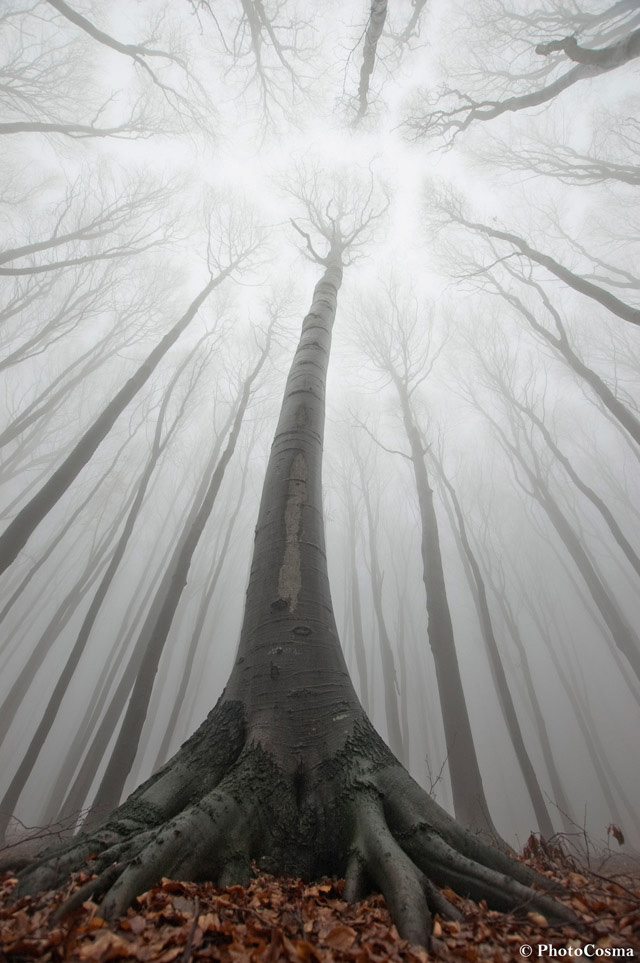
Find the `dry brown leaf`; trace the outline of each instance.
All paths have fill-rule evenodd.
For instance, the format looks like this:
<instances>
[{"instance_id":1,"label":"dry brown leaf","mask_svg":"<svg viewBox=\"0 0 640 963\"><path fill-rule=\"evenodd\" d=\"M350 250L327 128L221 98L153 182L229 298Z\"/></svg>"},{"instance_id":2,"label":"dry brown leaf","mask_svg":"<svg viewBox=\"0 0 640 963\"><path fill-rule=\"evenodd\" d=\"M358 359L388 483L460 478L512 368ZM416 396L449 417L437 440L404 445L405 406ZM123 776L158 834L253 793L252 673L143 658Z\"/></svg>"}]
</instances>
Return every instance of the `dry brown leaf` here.
<instances>
[{"instance_id":1,"label":"dry brown leaf","mask_svg":"<svg viewBox=\"0 0 640 963\"><path fill-rule=\"evenodd\" d=\"M325 937L325 942L334 949L345 951L350 949L356 939L357 933L352 927L342 924L333 928Z\"/></svg>"}]
</instances>

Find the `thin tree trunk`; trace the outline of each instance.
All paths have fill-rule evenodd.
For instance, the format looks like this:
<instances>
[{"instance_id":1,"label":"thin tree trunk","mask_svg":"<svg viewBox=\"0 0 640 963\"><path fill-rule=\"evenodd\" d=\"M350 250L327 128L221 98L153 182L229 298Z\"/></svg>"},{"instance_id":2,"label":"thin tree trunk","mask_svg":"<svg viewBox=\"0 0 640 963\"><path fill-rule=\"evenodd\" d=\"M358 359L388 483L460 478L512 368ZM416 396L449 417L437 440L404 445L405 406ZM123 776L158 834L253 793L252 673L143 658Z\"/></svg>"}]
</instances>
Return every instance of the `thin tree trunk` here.
<instances>
[{"instance_id":1,"label":"thin tree trunk","mask_svg":"<svg viewBox=\"0 0 640 963\"><path fill-rule=\"evenodd\" d=\"M594 300L622 319L635 325L640 324L640 309L622 301L610 292L578 275L566 268L553 258L531 247L525 240L514 234L496 229L480 223L467 221L459 217L460 222L472 230L490 237L506 241L527 256L530 260L543 266L552 274L576 291ZM634 56L640 55L640 30L638 30L636 40L638 51Z\"/></svg>"},{"instance_id":2,"label":"thin tree trunk","mask_svg":"<svg viewBox=\"0 0 640 963\"><path fill-rule=\"evenodd\" d=\"M401 378L394 374L393 379L400 400L404 427L409 442L421 522L423 573L426 595L429 641L433 654L441 706L455 814L460 821L475 830L488 832L497 838L498 834L491 819L484 791L459 667L452 622L448 602L437 520L421 436L415 421L406 387Z\"/></svg>"},{"instance_id":3,"label":"thin tree trunk","mask_svg":"<svg viewBox=\"0 0 640 963\"><path fill-rule=\"evenodd\" d=\"M147 714L155 676L188 575L193 556L211 513L227 468L235 449L246 409L253 391L253 386L268 355L271 334L270 330L266 343L256 364L243 383L230 429L226 447L219 460L194 520L174 556L171 580L149 632L143 628L144 652L120 731L93 803L87 826L91 825L100 813L118 805L128 776L134 763Z\"/></svg>"},{"instance_id":4,"label":"thin tree trunk","mask_svg":"<svg viewBox=\"0 0 640 963\"><path fill-rule=\"evenodd\" d=\"M616 800L611 791L613 785L631 820L637 831L640 831L640 822L633 806L627 798L608 760L606 752L601 744L595 727L590 726L571 683L561 664L552 642L534 606L530 604L529 609L572 707L579 727L582 733L588 753L595 770L601 790L610 809L612 821L624 825Z\"/></svg>"},{"instance_id":5,"label":"thin tree trunk","mask_svg":"<svg viewBox=\"0 0 640 963\"><path fill-rule=\"evenodd\" d=\"M120 632L111 649L93 698L88 705L47 802L45 822L52 821L67 822L74 817L77 821L116 725L133 685L135 667L128 665L116 689L113 699L117 698L122 689L122 700L118 708L110 704L104 717L100 719L120 667L146 613L151 599L163 575L165 564L162 556L156 570L141 598L134 594L122 619ZM162 537L160 531L149 555L156 558ZM127 630L125 630L136 602L137 609ZM90 740L92 745L84 755Z\"/></svg>"},{"instance_id":6,"label":"thin tree trunk","mask_svg":"<svg viewBox=\"0 0 640 963\"><path fill-rule=\"evenodd\" d=\"M631 436L636 443L640 445L640 421L616 396L609 386L590 368L582 360L571 347L562 319L548 298L542 286L531 280L519 278L524 283L535 288L553 319L558 331L557 336L539 323L534 315L517 296L505 290L499 283L492 279L492 283L505 299L514 306L525 319L532 329L559 353L569 368L585 382L615 419ZM519 277L515 272L508 270L513 277Z\"/></svg>"},{"instance_id":7,"label":"thin tree trunk","mask_svg":"<svg viewBox=\"0 0 640 963\"><path fill-rule=\"evenodd\" d=\"M184 405L163 441L162 434L166 412L175 385L182 372L193 356L195 348L176 371L168 387L159 411L152 448L138 483L136 492L114 551L83 621L74 645L45 708L41 719L16 771L2 804L8 811L12 811L35 765L60 708L63 699L84 652L92 630L127 547L146 495L148 486L160 457L184 410Z\"/></svg>"},{"instance_id":8,"label":"thin tree trunk","mask_svg":"<svg viewBox=\"0 0 640 963\"><path fill-rule=\"evenodd\" d=\"M371 0L369 16L364 38L363 58L360 73L358 92L359 104L354 126L366 115L369 105L369 91L371 78L374 70L375 64L377 45L384 28L387 12L387 0Z\"/></svg>"},{"instance_id":9,"label":"thin tree trunk","mask_svg":"<svg viewBox=\"0 0 640 963\"><path fill-rule=\"evenodd\" d=\"M473 578L473 594L476 599L483 639L506 727L532 804L540 832L544 838L549 839L554 835L554 829L537 776L525 744L514 703L511 694L493 629L493 625L483 576L468 537L466 525L457 494L435 455L431 452L431 459L452 503L456 520L457 532Z\"/></svg>"},{"instance_id":10,"label":"thin tree trunk","mask_svg":"<svg viewBox=\"0 0 640 963\"><path fill-rule=\"evenodd\" d=\"M6 570L26 544L34 530L65 493L89 461L120 415L148 380L159 363L194 318L202 304L213 290L225 280L237 265L236 260L208 282L193 301L186 312L149 354L137 370L100 414L56 471L9 525L0 538L0 574Z\"/></svg>"},{"instance_id":11,"label":"thin tree trunk","mask_svg":"<svg viewBox=\"0 0 640 963\"><path fill-rule=\"evenodd\" d=\"M165 727L165 732L154 763L153 772L163 765L169 754L169 747L174 736L176 726L188 689L196 654L203 629L227 554L235 524L244 498L247 474L247 467L245 464L237 500L228 522L222 546L217 554L217 560L209 581L201 596L196 617L187 651L187 655L170 715Z\"/></svg>"},{"instance_id":12,"label":"thin tree trunk","mask_svg":"<svg viewBox=\"0 0 640 963\"><path fill-rule=\"evenodd\" d=\"M380 569L377 549L376 532L370 495L368 487L369 481L361 458L357 455L357 459L368 530L372 599L377 624L382 666L382 675L387 731L390 748L402 762L404 757L398 703L399 689L397 679L394 655L387 629L383 610L382 593L383 574Z\"/></svg>"},{"instance_id":13,"label":"thin tree trunk","mask_svg":"<svg viewBox=\"0 0 640 963\"><path fill-rule=\"evenodd\" d=\"M363 628L359 579L357 564L357 549L356 509L350 487L347 496L348 532L350 587L350 606L354 637L354 647L359 680L360 699L366 712L369 713L369 682L366 651Z\"/></svg>"},{"instance_id":14,"label":"thin tree trunk","mask_svg":"<svg viewBox=\"0 0 640 963\"><path fill-rule=\"evenodd\" d=\"M574 561L589 590L592 598L611 634L616 645L627 659L636 676L640 679L640 646L637 636L622 614L606 583L600 579L573 528L540 473L530 466L519 449L508 440L504 432L491 416L484 412L489 421L494 425L506 449L522 468L532 487L530 494L544 510L566 549Z\"/></svg>"},{"instance_id":15,"label":"thin tree trunk","mask_svg":"<svg viewBox=\"0 0 640 963\"><path fill-rule=\"evenodd\" d=\"M484 571L501 611L511 638L519 654L522 673L530 703L532 707L534 719L546 767L549 774L553 795L553 800L558 810L564 833L571 833L575 828L575 821L570 803L557 767L548 731L531 672L527 651L511 608L504 591L498 589L492 579L485 560Z\"/></svg>"}]
</instances>

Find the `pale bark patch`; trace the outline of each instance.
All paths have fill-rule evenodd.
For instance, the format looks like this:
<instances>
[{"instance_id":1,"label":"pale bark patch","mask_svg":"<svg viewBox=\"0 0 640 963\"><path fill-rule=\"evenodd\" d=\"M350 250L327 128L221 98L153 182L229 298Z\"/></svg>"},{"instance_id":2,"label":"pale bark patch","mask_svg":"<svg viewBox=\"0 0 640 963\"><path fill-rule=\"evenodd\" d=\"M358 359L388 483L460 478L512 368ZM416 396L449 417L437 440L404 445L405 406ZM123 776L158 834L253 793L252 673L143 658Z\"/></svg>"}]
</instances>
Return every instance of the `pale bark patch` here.
<instances>
[{"instance_id":1,"label":"pale bark patch","mask_svg":"<svg viewBox=\"0 0 640 963\"><path fill-rule=\"evenodd\" d=\"M294 457L288 482L288 490L284 516L285 528L285 549L278 579L278 597L287 601L291 612L295 610L302 581L301 570L300 540L302 516L302 507L307 499L307 466L304 456L300 453Z\"/></svg>"}]
</instances>

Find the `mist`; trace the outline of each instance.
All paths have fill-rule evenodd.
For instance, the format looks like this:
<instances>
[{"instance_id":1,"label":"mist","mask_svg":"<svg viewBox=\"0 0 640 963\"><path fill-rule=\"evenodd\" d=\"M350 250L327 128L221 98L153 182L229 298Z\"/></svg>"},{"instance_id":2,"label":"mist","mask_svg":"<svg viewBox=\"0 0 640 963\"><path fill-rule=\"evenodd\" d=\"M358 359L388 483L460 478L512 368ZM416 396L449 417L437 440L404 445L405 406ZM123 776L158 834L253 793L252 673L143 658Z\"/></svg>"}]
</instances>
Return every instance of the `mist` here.
<instances>
[{"instance_id":1,"label":"mist","mask_svg":"<svg viewBox=\"0 0 640 963\"><path fill-rule=\"evenodd\" d=\"M337 4L245 2L7 3L0 14L2 96L0 217L1 355L0 816L6 845L72 831L108 812L170 759L214 708L236 663L263 481L302 319L339 236L344 261L328 376L322 488L331 597L345 662L364 711L414 780L464 825L494 832L518 849L534 834L618 849L613 826L630 854L640 845L638 739L640 727L639 298L637 209L639 13L634 3L537 6L491 0ZM295 606L291 578L282 594Z\"/></svg>"}]
</instances>

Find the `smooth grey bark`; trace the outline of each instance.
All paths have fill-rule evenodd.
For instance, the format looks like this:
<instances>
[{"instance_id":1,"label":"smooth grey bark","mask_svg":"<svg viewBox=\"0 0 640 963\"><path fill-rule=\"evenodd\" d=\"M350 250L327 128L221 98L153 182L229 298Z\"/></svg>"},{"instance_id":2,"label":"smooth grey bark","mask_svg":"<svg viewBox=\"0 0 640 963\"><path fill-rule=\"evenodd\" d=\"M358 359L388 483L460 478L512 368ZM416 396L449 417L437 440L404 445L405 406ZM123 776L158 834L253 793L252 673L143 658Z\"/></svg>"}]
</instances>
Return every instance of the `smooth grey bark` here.
<instances>
[{"instance_id":1,"label":"smooth grey bark","mask_svg":"<svg viewBox=\"0 0 640 963\"><path fill-rule=\"evenodd\" d=\"M470 567L473 581L472 589L477 606L482 634L493 678L506 727L532 804L540 832L545 839L550 839L554 834L554 828L536 772L526 747L496 639L483 575L469 539L463 512L455 489L446 475L442 465L433 452L430 452L431 460L452 504L455 516L456 526L462 549Z\"/></svg>"},{"instance_id":2,"label":"smooth grey bark","mask_svg":"<svg viewBox=\"0 0 640 963\"><path fill-rule=\"evenodd\" d=\"M621 66L640 55L640 28L633 31L627 36L606 48L592 49L580 46L574 36L566 37L560 40L539 44L536 48L536 53L546 56L553 52L562 51L568 58L577 63L600 68L604 70L611 70Z\"/></svg>"},{"instance_id":3,"label":"smooth grey bark","mask_svg":"<svg viewBox=\"0 0 640 963\"><path fill-rule=\"evenodd\" d=\"M428 943L430 908L448 916L458 914L432 883L449 884L503 908L534 907L551 919L574 920L573 914L554 900L530 888L533 881L548 890L553 884L461 827L417 786L371 727L352 687L337 634L328 581L323 524L321 471L326 375L344 251L348 244L333 218L329 254L320 260L325 270L316 288L287 381L263 489L239 648L229 682L215 709L176 755L91 833L46 852L22 869L19 893L55 885L92 854L97 877L75 894L62 910L105 893L100 912L107 917L119 915L139 893L165 875L188 879L209 877L224 885L248 879L252 857L260 860L261 869L310 876L337 872L346 874L346 898L358 898L367 878L383 890L401 935L415 943Z\"/></svg>"},{"instance_id":4,"label":"smooth grey bark","mask_svg":"<svg viewBox=\"0 0 640 963\"><path fill-rule=\"evenodd\" d=\"M400 673L400 689L403 696L400 702L400 715L402 742L405 755L406 764L409 765L410 757L410 732L408 708L409 704L407 658L407 637L406 626L408 605L406 587L406 582L401 589L397 584L399 603L395 631Z\"/></svg>"},{"instance_id":5,"label":"smooth grey bark","mask_svg":"<svg viewBox=\"0 0 640 963\"><path fill-rule=\"evenodd\" d=\"M95 420L55 472L8 526L0 538L0 573L4 572L24 547L33 532L48 513L57 503L83 469L122 413L148 380L164 356L187 328L210 293L226 279L239 264L237 258L216 276L212 277L192 302L185 313L148 355L136 371Z\"/></svg>"},{"instance_id":6,"label":"smooth grey bark","mask_svg":"<svg viewBox=\"0 0 640 963\"><path fill-rule=\"evenodd\" d=\"M358 92L358 99L359 103L356 117L354 121L355 127L366 114L369 107L369 88L375 65L377 45L384 28L387 12L387 0L371 0L370 11L364 38L363 58L360 73Z\"/></svg>"}]
</instances>

